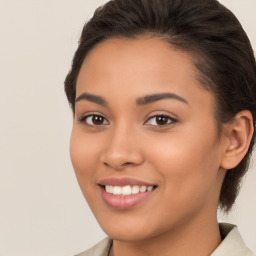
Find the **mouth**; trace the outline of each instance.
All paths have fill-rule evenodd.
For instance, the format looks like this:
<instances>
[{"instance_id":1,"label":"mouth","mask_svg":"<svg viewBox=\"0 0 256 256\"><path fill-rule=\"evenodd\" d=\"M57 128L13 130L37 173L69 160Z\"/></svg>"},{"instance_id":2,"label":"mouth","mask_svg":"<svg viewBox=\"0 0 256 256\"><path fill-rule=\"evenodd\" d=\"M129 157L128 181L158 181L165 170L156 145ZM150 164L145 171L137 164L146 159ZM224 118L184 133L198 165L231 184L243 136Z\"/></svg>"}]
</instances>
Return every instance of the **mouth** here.
<instances>
[{"instance_id":1,"label":"mouth","mask_svg":"<svg viewBox=\"0 0 256 256\"><path fill-rule=\"evenodd\" d=\"M143 186L135 185L118 186L106 185L101 185L101 186L106 192L107 193L120 196L135 195L139 193L142 193L149 192L155 189L158 186L151 186L141 185Z\"/></svg>"},{"instance_id":2,"label":"mouth","mask_svg":"<svg viewBox=\"0 0 256 256\"><path fill-rule=\"evenodd\" d=\"M141 181L131 178L124 178L120 179L114 178L108 178L103 180L98 183L101 191L101 195L103 200L109 207L120 210L126 210L134 207L148 200L154 193L158 186Z\"/></svg>"}]
</instances>

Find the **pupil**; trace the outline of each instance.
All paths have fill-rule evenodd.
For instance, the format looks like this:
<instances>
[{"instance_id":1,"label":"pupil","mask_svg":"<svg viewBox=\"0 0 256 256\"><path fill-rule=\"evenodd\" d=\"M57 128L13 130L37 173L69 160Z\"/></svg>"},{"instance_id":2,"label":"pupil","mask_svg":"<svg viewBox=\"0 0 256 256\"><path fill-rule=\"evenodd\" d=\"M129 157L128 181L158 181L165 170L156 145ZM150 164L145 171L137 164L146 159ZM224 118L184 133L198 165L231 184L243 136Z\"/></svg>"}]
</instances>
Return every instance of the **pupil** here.
<instances>
[{"instance_id":1,"label":"pupil","mask_svg":"<svg viewBox=\"0 0 256 256\"><path fill-rule=\"evenodd\" d=\"M102 124L103 120L103 118L99 116L94 116L93 119L93 123L97 125L98 125Z\"/></svg>"},{"instance_id":2,"label":"pupil","mask_svg":"<svg viewBox=\"0 0 256 256\"><path fill-rule=\"evenodd\" d=\"M158 116L157 119L157 124L162 125L166 124L167 122L167 118L163 116Z\"/></svg>"}]
</instances>

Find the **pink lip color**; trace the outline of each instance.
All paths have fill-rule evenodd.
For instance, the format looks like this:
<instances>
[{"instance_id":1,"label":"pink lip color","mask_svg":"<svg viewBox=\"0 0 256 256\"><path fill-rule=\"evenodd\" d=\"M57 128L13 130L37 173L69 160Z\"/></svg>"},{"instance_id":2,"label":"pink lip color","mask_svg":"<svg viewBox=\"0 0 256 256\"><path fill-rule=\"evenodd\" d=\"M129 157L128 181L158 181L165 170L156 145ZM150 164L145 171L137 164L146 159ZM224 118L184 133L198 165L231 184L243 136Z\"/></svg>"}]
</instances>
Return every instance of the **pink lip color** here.
<instances>
[{"instance_id":1,"label":"pink lip color","mask_svg":"<svg viewBox=\"0 0 256 256\"><path fill-rule=\"evenodd\" d=\"M120 210L125 210L133 207L144 201L146 199L154 192L154 190L136 194L126 195L127 196L117 195L111 194L106 192L104 188L101 187L101 194L103 199L106 204L113 208Z\"/></svg>"},{"instance_id":2,"label":"pink lip color","mask_svg":"<svg viewBox=\"0 0 256 256\"><path fill-rule=\"evenodd\" d=\"M127 185L134 186L132 185L145 186L156 186L153 184L136 179L127 177L120 178L114 177L110 177L101 180L97 183L100 185L101 190L101 194L104 202L109 206L116 209L122 210L129 209L139 204L149 197L154 191L154 188L152 191L148 191L141 193L133 194L124 196L122 195L116 195L108 193L105 190L102 186L106 185L119 186L123 186Z\"/></svg>"}]
</instances>

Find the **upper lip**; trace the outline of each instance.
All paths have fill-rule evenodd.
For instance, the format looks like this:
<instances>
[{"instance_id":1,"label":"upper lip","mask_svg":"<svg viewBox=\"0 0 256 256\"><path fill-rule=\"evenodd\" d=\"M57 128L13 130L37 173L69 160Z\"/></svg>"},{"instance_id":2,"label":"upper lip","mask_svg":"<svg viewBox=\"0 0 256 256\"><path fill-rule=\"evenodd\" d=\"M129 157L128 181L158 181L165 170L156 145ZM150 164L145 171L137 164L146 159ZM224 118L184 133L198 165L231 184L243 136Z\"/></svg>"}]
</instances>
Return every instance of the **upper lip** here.
<instances>
[{"instance_id":1,"label":"upper lip","mask_svg":"<svg viewBox=\"0 0 256 256\"><path fill-rule=\"evenodd\" d=\"M124 186L129 185L134 186L132 185L145 186L156 186L156 184L149 183L135 178L127 177L120 178L114 177L110 177L102 179L98 182L98 185L105 185L120 186Z\"/></svg>"}]
</instances>

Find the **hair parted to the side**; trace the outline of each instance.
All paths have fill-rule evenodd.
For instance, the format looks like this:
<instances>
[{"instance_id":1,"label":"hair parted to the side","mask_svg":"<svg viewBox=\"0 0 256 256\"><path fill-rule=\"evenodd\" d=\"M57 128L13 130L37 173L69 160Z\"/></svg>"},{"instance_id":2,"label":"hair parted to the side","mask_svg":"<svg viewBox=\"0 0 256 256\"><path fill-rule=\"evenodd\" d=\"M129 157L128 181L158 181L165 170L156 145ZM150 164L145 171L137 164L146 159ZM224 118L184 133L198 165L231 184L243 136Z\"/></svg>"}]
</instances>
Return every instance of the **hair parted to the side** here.
<instances>
[{"instance_id":1,"label":"hair parted to the side","mask_svg":"<svg viewBox=\"0 0 256 256\"><path fill-rule=\"evenodd\" d=\"M216 100L216 119L219 126L231 120L240 110L249 110L252 114L255 129L256 109L256 66L254 54L249 39L234 14L216 0L112 0L96 10L91 20L84 25L78 48L73 59L72 67L65 80L65 91L73 112L75 111L76 81L83 61L89 51L96 45L106 39L115 37L134 38L145 36L158 37L168 42L172 46L190 53L193 58L200 77L200 81L203 87L212 92ZM238 194L242 178L247 171L251 154L253 149L255 134L255 130L248 152L238 166L228 171L223 182L219 202L220 208L227 212L231 209Z\"/></svg>"}]
</instances>

